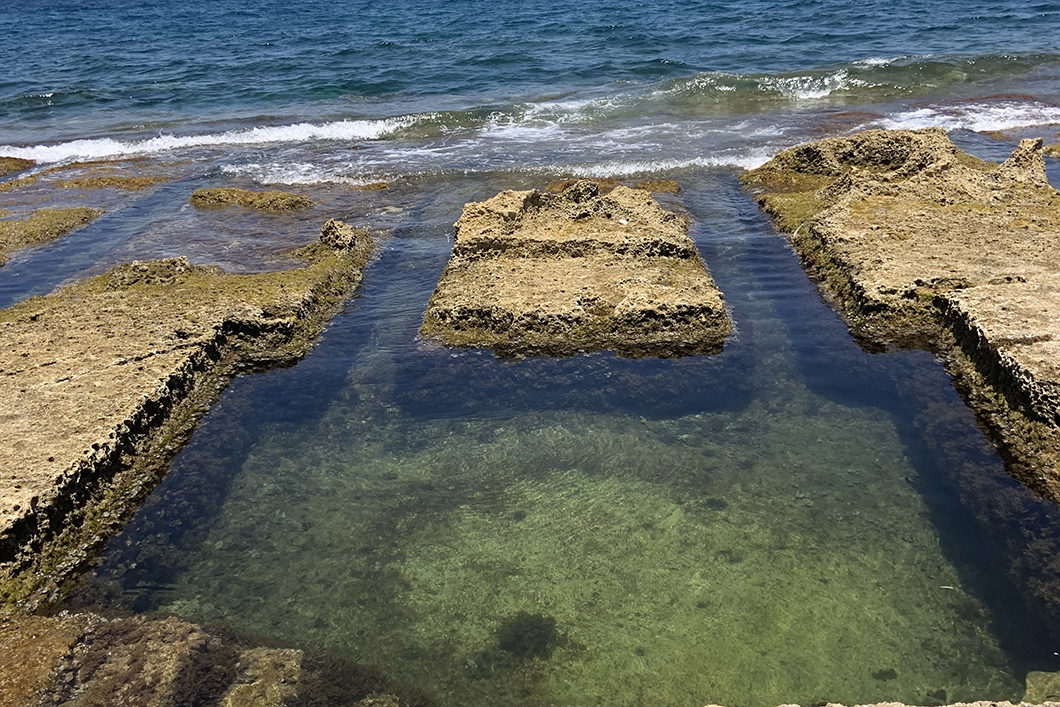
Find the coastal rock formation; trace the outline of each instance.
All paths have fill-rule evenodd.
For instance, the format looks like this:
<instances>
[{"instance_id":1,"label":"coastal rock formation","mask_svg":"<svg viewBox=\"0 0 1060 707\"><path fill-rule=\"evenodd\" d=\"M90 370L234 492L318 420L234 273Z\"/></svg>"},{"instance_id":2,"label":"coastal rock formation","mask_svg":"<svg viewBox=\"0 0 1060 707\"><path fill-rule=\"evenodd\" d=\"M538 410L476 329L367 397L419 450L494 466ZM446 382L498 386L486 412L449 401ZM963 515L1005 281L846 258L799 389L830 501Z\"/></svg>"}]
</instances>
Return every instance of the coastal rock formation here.
<instances>
[{"instance_id":1,"label":"coastal rock formation","mask_svg":"<svg viewBox=\"0 0 1060 707\"><path fill-rule=\"evenodd\" d=\"M190 203L197 207L219 207L235 205L267 211L284 211L305 209L313 206L314 202L307 197L277 190L272 190L264 192L255 192L243 189L226 187L220 187L196 190L189 199Z\"/></svg>"},{"instance_id":2,"label":"coastal rock formation","mask_svg":"<svg viewBox=\"0 0 1060 707\"><path fill-rule=\"evenodd\" d=\"M233 375L247 368L292 361L304 353L323 324L358 283L372 246L368 233L331 220L323 227L321 240L297 252L308 261L306 268L239 276L190 264L186 258L134 262L0 311L0 537L0 594L8 601L49 601L66 578L84 564L161 476L168 461L204 409Z\"/></svg>"},{"instance_id":3,"label":"coastal rock formation","mask_svg":"<svg viewBox=\"0 0 1060 707\"><path fill-rule=\"evenodd\" d=\"M924 348L938 354L996 442L1011 474L1024 484L1060 503L1060 260L1060 193L1046 181L1041 140L1023 140L1004 164L985 163L959 151L940 128L917 131L868 131L845 138L826 139L787 150L743 178L762 206L789 235L807 268L838 302L852 330L867 347L891 344ZM981 479L958 468L951 471L961 495L982 496L972 500L987 535L1008 548L1009 575L1052 626L1060 625L1060 535L1048 526L1021 534L1004 531L1015 523L1036 523L1020 496L982 487Z\"/></svg>"},{"instance_id":4,"label":"coastal rock formation","mask_svg":"<svg viewBox=\"0 0 1060 707\"><path fill-rule=\"evenodd\" d=\"M34 707L45 704L176 707L191 704L217 704L226 707L283 707L295 699L302 676L303 652L295 649L247 647L179 618L141 616L108 619L94 614L77 614L54 617L0 616L0 703L8 707Z\"/></svg>"},{"instance_id":5,"label":"coastal rock formation","mask_svg":"<svg viewBox=\"0 0 1060 707\"><path fill-rule=\"evenodd\" d=\"M850 137L825 139L787 150L743 178L756 192L760 204L789 235L807 266L839 300L854 332L867 342L900 344L963 351L963 359L951 362L955 372L964 365L963 384L1004 443L1016 475L1036 489L1060 501L1060 433L1060 272L1056 257L1060 243L1060 194L1046 179L1041 140L1023 140L1004 164L985 163L959 151L940 128L915 131L867 131Z\"/></svg>"},{"instance_id":6,"label":"coastal rock formation","mask_svg":"<svg viewBox=\"0 0 1060 707\"><path fill-rule=\"evenodd\" d=\"M0 176L2 176L27 169L33 166L35 163L34 161L20 158L10 157L0 157Z\"/></svg>"},{"instance_id":7,"label":"coastal rock formation","mask_svg":"<svg viewBox=\"0 0 1060 707\"><path fill-rule=\"evenodd\" d=\"M566 185L562 192L506 191L486 201L467 204L455 228L455 242L450 260L429 303L421 333L452 346L491 347L501 355L566 355L606 348L624 356L672 356L719 351L731 327L722 296L705 269L689 236L687 218L663 209L647 191L618 186L604 194L597 183L583 180Z\"/></svg>"},{"instance_id":8,"label":"coastal rock formation","mask_svg":"<svg viewBox=\"0 0 1060 707\"><path fill-rule=\"evenodd\" d=\"M84 207L72 208L43 208L29 214L26 218L18 220L0 220L0 268L4 265L12 252L35 245L40 245L56 239L89 223L104 212L100 210ZM0 217L5 215L0 211Z\"/></svg>"}]
</instances>

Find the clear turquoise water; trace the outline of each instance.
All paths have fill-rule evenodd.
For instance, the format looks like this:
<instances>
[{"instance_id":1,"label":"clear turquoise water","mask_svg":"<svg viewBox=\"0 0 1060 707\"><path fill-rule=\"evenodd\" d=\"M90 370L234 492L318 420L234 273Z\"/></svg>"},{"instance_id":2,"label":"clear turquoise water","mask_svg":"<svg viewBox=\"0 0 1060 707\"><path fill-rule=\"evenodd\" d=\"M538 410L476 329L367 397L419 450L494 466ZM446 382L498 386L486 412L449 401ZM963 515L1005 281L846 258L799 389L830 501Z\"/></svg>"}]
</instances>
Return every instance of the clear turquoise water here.
<instances>
[{"instance_id":1,"label":"clear turquoise water","mask_svg":"<svg viewBox=\"0 0 1060 707\"><path fill-rule=\"evenodd\" d=\"M126 611L166 611L327 655L384 676L417 705L752 705L1019 699L1027 670L1060 670L1060 608L1055 603L1060 514L1013 482L937 362L924 352L863 353L737 182L739 171L798 141L869 127L944 125L961 146L984 159L1003 159L1020 136L1054 137L1060 117L1060 56L1054 36L1060 10L1051 4L963 3L704 3L386 3L10 3L0 10L0 155L31 157L46 167L103 158L116 173L162 174L171 181L139 194L57 189L60 172L0 196L0 208L18 215L45 203L105 206L107 214L64 240L17 254L0 272L0 302L5 305L120 261L180 254L238 271L291 266L284 252L313 238L324 218L336 216L370 227L382 241L359 292L299 366L237 380L70 604ZM668 203L691 213L696 243L726 298L737 330L719 356L628 361L603 353L558 360L500 361L487 352L444 350L416 338L426 303L449 254L451 228L465 202L574 175L678 179L683 192ZM310 195L319 205L294 216L195 210L186 203L192 189L220 185L282 188ZM551 649L535 657L503 649L504 626L523 612L556 620ZM380 192L350 188L380 180L391 184Z\"/></svg>"}]
</instances>

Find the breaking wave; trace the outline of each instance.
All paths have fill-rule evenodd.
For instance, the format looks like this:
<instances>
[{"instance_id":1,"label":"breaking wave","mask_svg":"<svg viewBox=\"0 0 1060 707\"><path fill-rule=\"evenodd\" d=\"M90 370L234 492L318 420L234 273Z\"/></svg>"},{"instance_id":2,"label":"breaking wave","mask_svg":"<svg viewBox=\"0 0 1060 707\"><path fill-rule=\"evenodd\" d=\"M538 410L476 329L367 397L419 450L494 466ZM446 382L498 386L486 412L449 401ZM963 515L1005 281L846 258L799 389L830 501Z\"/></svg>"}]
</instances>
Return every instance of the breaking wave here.
<instances>
[{"instance_id":1,"label":"breaking wave","mask_svg":"<svg viewBox=\"0 0 1060 707\"><path fill-rule=\"evenodd\" d=\"M218 146L264 145L275 143L321 140L361 141L381 138L407 127L419 119L413 115L377 120L355 120L330 122L321 124L301 123L287 125L255 127L246 129L186 136L164 135L133 141L121 141L109 138L75 140L56 144L22 147L0 145L0 155L33 160L39 163L51 163L84 159L100 159L156 153L195 147Z\"/></svg>"}]
</instances>

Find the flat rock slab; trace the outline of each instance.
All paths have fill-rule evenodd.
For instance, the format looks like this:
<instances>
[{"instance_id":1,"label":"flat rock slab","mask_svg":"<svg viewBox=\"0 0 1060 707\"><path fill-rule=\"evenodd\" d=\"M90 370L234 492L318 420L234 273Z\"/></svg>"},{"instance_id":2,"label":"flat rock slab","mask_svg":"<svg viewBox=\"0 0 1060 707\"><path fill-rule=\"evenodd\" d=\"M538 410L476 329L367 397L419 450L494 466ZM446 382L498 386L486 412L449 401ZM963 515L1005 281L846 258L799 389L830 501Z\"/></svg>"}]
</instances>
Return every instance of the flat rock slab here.
<instances>
[{"instance_id":1,"label":"flat rock slab","mask_svg":"<svg viewBox=\"0 0 1060 707\"><path fill-rule=\"evenodd\" d=\"M326 317L355 286L372 247L367 234L331 220L325 227L320 241L302 250L308 267L273 273L235 275L192 265L184 258L132 263L0 311L0 564L18 568L39 554L44 540L64 530L66 516L85 506L103 480L129 465L143 442L159 432L178 405L198 387L223 384L240 366L295 359L307 348ZM104 527L118 521L116 512L92 520Z\"/></svg>"},{"instance_id":2,"label":"flat rock slab","mask_svg":"<svg viewBox=\"0 0 1060 707\"><path fill-rule=\"evenodd\" d=\"M663 209L648 191L619 186L604 195L595 182L579 181L557 194L528 191L505 191L487 201L468 203L456 225L453 253L429 303L421 333L451 346L492 348L501 355L567 355L606 348L624 356L673 356L719 352L731 328L723 297L706 270L688 234L688 218Z\"/></svg>"},{"instance_id":3,"label":"flat rock slab","mask_svg":"<svg viewBox=\"0 0 1060 707\"><path fill-rule=\"evenodd\" d=\"M848 137L826 139L791 148L743 177L765 209L788 234L810 271L826 283L842 305L852 328L866 338L918 346L946 330L977 371L966 383L982 403L980 408L1023 466L1012 471L1039 490L1060 500L1060 352L1060 194L1046 178L1041 140L1023 140L1008 160L999 165L981 161L960 151L940 128L914 131L871 130Z\"/></svg>"},{"instance_id":4,"label":"flat rock slab","mask_svg":"<svg viewBox=\"0 0 1060 707\"><path fill-rule=\"evenodd\" d=\"M36 707L43 704L130 707L174 707L192 704L214 704L226 707L282 707L293 703L302 677L303 652L295 649L248 647L211 633L198 625L174 617L142 616L109 619L93 614L65 614L58 617L0 616L0 703L8 707Z\"/></svg>"}]
</instances>

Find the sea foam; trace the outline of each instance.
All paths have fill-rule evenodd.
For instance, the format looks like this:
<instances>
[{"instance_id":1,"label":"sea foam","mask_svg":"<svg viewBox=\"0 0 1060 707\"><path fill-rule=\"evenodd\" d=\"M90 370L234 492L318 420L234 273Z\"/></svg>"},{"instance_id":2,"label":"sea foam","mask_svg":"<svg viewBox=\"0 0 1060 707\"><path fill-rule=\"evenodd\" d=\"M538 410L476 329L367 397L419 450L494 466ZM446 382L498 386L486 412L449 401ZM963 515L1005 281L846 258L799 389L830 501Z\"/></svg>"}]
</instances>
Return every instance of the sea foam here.
<instances>
[{"instance_id":1,"label":"sea foam","mask_svg":"<svg viewBox=\"0 0 1060 707\"><path fill-rule=\"evenodd\" d=\"M996 131L1060 123L1060 107L1033 101L1022 102L1004 101L984 101L975 103L951 105L938 105L918 108L895 114L878 122L877 127L914 129L939 126L948 130L963 129L974 131Z\"/></svg>"},{"instance_id":2,"label":"sea foam","mask_svg":"<svg viewBox=\"0 0 1060 707\"><path fill-rule=\"evenodd\" d=\"M161 135L143 140L123 142L109 138L75 140L51 145L39 145L24 147L0 145L0 155L33 160L39 163L52 163L78 159L99 159L155 153L180 149L209 146L249 145L318 140L340 140L353 141L378 139L414 124L419 119L415 115L375 120L346 120L318 124L304 123L276 126L266 126L189 136Z\"/></svg>"}]
</instances>

